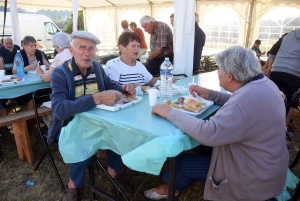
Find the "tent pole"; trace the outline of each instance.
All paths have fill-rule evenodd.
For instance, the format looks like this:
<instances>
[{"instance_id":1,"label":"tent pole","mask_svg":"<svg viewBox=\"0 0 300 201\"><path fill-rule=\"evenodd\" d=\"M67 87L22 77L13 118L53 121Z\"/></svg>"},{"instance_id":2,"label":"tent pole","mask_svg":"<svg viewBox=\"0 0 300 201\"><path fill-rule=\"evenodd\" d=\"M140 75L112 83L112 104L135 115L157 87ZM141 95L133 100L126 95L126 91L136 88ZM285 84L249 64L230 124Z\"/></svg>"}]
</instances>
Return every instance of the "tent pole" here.
<instances>
[{"instance_id":1,"label":"tent pole","mask_svg":"<svg viewBox=\"0 0 300 201\"><path fill-rule=\"evenodd\" d=\"M152 8L153 2L149 0L146 0L149 2L150 8L150 16L153 17L153 9Z\"/></svg>"},{"instance_id":2,"label":"tent pole","mask_svg":"<svg viewBox=\"0 0 300 201\"><path fill-rule=\"evenodd\" d=\"M86 14L86 10L87 9L83 8L83 16L84 22L83 20L84 24L84 30L87 31L87 27Z\"/></svg>"},{"instance_id":3,"label":"tent pole","mask_svg":"<svg viewBox=\"0 0 300 201\"><path fill-rule=\"evenodd\" d=\"M246 36L246 40L245 47L248 48L250 35L252 24L253 12L254 8L255 0L252 0L251 2L249 15L248 20L248 26Z\"/></svg>"},{"instance_id":4,"label":"tent pole","mask_svg":"<svg viewBox=\"0 0 300 201\"><path fill-rule=\"evenodd\" d=\"M117 17L117 13L116 6L114 6L114 10L115 20L115 29L116 41L116 45L117 47L118 39L118 28L117 21L118 23Z\"/></svg>"}]
</instances>

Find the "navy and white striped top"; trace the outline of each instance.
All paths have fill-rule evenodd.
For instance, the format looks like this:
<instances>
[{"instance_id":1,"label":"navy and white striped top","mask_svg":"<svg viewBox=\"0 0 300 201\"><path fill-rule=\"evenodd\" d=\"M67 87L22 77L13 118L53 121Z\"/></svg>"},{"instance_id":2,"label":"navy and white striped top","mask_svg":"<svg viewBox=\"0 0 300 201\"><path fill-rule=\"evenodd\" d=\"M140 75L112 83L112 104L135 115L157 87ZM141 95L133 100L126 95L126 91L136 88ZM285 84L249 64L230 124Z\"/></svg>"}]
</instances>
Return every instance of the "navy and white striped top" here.
<instances>
[{"instance_id":1,"label":"navy and white striped top","mask_svg":"<svg viewBox=\"0 0 300 201\"><path fill-rule=\"evenodd\" d=\"M141 85L145 85L149 83L153 77L147 70L146 68L141 62L137 61L135 66L129 66L121 61L119 57L108 61L106 65L105 72L110 79L117 82L121 84L121 85L129 83L141 83Z\"/></svg>"}]
</instances>

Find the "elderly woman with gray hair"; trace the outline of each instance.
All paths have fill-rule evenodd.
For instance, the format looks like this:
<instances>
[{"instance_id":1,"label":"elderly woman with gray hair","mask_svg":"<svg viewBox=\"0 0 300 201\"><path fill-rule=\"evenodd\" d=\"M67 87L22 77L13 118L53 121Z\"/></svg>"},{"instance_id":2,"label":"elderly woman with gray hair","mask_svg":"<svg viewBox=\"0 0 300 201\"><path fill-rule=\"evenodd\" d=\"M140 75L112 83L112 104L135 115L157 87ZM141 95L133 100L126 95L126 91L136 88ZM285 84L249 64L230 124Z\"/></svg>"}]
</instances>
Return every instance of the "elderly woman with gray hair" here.
<instances>
[{"instance_id":1,"label":"elderly woman with gray hair","mask_svg":"<svg viewBox=\"0 0 300 201\"><path fill-rule=\"evenodd\" d=\"M59 32L52 36L52 42L55 49L58 53L53 60L52 64L50 66L49 71L48 71L45 73L40 67L36 69L37 74L46 82L49 82L50 80L51 75L55 67L62 65L64 62L69 60L73 57L72 56L69 50L70 42L69 36L65 33L61 32Z\"/></svg>"},{"instance_id":2,"label":"elderly woman with gray hair","mask_svg":"<svg viewBox=\"0 0 300 201\"><path fill-rule=\"evenodd\" d=\"M261 74L260 64L251 51L238 46L234 46L216 55L216 62L219 67L218 75L220 86L233 94L223 93L211 90L192 84L189 89L192 94L196 93L203 98L211 100L221 106L217 113L208 120L201 120L177 110L172 109L163 104L153 106L152 112L170 121L188 135L200 143L213 148L211 157L194 154L183 155L179 157L176 181L176 190L182 190L187 187L193 182L199 180L206 180L204 192L204 200L269 200L280 194L285 184L289 158L285 140L285 108L283 99L276 85ZM168 192L168 184L164 184L144 192L145 197L157 200L167 197ZM164 181L168 183L168 172L163 177Z\"/></svg>"}]
</instances>

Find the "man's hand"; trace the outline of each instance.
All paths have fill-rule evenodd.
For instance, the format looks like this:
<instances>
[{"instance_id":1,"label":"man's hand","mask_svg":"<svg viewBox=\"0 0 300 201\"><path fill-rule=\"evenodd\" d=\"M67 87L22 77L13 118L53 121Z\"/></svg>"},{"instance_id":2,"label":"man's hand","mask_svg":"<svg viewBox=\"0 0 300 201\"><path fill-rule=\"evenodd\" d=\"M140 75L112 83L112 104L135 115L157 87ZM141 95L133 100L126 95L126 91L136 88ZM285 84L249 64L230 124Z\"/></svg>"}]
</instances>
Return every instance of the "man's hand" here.
<instances>
[{"instance_id":1,"label":"man's hand","mask_svg":"<svg viewBox=\"0 0 300 201\"><path fill-rule=\"evenodd\" d=\"M168 114L172 111L172 108L169 107L165 104L157 104L153 106L152 110L152 114L156 114L159 115L164 118L167 118Z\"/></svg>"},{"instance_id":2,"label":"man's hand","mask_svg":"<svg viewBox=\"0 0 300 201\"><path fill-rule=\"evenodd\" d=\"M122 93L118 91L114 90L106 90L108 91L103 91L95 94L93 95L94 101L96 105L103 104L105 104L109 106L112 106L122 98Z\"/></svg>"},{"instance_id":3,"label":"man's hand","mask_svg":"<svg viewBox=\"0 0 300 201\"><path fill-rule=\"evenodd\" d=\"M136 92L134 84L129 83L125 85L122 85L122 89L132 96L135 97L136 96Z\"/></svg>"},{"instance_id":4,"label":"man's hand","mask_svg":"<svg viewBox=\"0 0 300 201\"><path fill-rule=\"evenodd\" d=\"M201 87L197 85L190 85L189 90L190 94L194 97L196 97L195 93L199 96L200 96L205 99L207 99L207 98L209 94L209 89Z\"/></svg>"}]
</instances>

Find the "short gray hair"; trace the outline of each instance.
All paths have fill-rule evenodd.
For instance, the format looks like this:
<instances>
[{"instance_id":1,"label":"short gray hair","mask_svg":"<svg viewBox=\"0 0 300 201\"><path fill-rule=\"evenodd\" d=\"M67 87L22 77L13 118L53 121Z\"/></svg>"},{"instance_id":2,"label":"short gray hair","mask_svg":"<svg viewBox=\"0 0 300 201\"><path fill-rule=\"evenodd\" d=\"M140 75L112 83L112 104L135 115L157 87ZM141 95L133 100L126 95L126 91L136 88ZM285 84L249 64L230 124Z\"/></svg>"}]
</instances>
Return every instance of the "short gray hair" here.
<instances>
[{"instance_id":1,"label":"short gray hair","mask_svg":"<svg viewBox=\"0 0 300 201\"><path fill-rule=\"evenodd\" d=\"M148 24L151 22L155 22L155 19L147 15L143 16L140 20L140 22L142 22Z\"/></svg>"},{"instance_id":2,"label":"short gray hair","mask_svg":"<svg viewBox=\"0 0 300 201\"><path fill-rule=\"evenodd\" d=\"M261 66L258 60L251 51L247 49L240 46L233 46L219 53L215 56L215 60L220 70L224 71L226 73L230 72L233 76L235 81L242 83L246 82L250 80L257 75L262 72L261 70Z\"/></svg>"},{"instance_id":3,"label":"short gray hair","mask_svg":"<svg viewBox=\"0 0 300 201\"><path fill-rule=\"evenodd\" d=\"M59 46L57 47L60 49L68 48L70 45L70 41L69 37L66 33L60 32L58 32L52 36L52 41L53 45Z\"/></svg>"}]
</instances>

